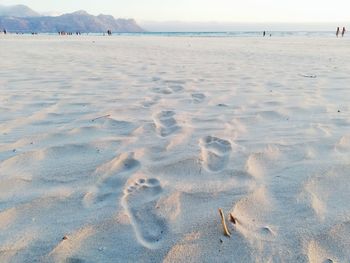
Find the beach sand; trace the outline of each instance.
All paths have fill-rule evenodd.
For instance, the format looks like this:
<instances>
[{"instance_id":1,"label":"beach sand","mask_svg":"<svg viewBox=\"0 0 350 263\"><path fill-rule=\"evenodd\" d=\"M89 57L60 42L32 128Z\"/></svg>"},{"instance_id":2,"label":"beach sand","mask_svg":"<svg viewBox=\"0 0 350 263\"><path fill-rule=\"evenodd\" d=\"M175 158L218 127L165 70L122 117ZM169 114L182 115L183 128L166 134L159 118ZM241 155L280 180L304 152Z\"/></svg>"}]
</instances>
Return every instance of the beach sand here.
<instances>
[{"instance_id":1,"label":"beach sand","mask_svg":"<svg viewBox=\"0 0 350 263\"><path fill-rule=\"evenodd\" d=\"M350 258L350 73L350 41L346 39L316 38L203 38L177 37L19 36L1 35L0 43L0 262L293 262L349 262ZM226 221L232 237L224 237L218 208L223 208L227 220L231 212L237 223Z\"/></svg>"}]
</instances>

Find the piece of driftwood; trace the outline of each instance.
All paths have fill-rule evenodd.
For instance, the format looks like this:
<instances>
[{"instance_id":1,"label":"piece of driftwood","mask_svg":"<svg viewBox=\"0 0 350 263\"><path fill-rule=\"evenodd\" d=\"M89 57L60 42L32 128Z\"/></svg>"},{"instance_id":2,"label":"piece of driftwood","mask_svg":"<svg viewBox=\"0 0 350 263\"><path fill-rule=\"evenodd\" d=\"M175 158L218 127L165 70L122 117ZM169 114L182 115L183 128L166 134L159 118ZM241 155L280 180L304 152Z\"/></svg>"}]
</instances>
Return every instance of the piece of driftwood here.
<instances>
[{"instance_id":1,"label":"piece of driftwood","mask_svg":"<svg viewBox=\"0 0 350 263\"><path fill-rule=\"evenodd\" d=\"M231 234L228 229L226 223L225 216L223 211L220 207L219 209L219 213L221 217L222 227L223 225L224 234L229 237L231 236Z\"/></svg>"}]
</instances>

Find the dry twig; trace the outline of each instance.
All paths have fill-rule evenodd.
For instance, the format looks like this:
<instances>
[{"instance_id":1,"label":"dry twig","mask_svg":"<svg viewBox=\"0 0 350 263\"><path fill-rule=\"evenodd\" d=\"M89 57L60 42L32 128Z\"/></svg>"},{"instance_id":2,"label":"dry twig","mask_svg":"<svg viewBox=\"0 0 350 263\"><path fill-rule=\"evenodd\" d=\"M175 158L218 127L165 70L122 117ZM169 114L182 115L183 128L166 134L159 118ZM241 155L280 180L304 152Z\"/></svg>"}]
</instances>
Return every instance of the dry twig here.
<instances>
[{"instance_id":1,"label":"dry twig","mask_svg":"<svg viewBox=\"0 0 350 263\"><path fill-rule=\"evenodd\" d=\"M232 213L230 213L230 221L234 224L238 223L237 222L236 218L234 217Z\"/></svg>"},{"instance_id":2,"label":"dry twig","mask_svg":"<svg viewBox=\"0 0 350 263\"><path fill-rule=\"evenodd\" d=\"M219 211L221 218L222 223L224 232L225 235L229 237L231 236L231 234L228 229L227 227L225 218L223 210L220 207Z\"/></svg>"},{"instance_id":3,"label":"dry twig","mask_svg":"<svg viewBox=\"0 0 350 263\"><path fill-rule=\"evenodd\" d=\"M92 123L93 122L99 119L104 118L110 117L112 115L103 115L105 116L101 116L94 119L92 119Z\"/></svg>"}]
</instances>

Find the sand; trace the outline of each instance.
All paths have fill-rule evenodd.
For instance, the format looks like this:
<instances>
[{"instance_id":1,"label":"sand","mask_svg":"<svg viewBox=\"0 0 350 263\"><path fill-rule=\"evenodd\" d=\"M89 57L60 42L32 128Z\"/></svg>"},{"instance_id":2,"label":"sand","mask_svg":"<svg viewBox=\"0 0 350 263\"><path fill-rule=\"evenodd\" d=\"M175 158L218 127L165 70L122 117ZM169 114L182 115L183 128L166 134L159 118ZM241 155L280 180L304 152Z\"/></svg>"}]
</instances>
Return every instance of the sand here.
<instances>
[{"instance_id":1,"label":"sand","mask_svg":"<svg viewBox=\"0 0 350 263\"><path fill-rule=\"evenodd\" d=\"M0 262L316 262L350 262L350 88L350 41L346 39L318 38L202 38L177 37L20 36L0 35ZM237 224L226 221L232 237L224 237L218 208L223 208L227 219L232 212Z\"/></svg>"}]
</instances>

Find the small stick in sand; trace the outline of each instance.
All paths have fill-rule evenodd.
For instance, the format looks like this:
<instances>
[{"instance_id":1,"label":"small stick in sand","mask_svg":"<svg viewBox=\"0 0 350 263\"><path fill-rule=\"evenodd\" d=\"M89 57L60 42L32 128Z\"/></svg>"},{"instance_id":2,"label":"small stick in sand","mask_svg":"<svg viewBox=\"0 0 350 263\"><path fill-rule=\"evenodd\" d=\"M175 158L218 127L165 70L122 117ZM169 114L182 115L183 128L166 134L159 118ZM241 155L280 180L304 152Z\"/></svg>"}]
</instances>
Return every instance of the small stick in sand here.
<instances>
[{"instance_id":1,"label":"small stick in sand","mask_svg":"<svg viewBox=\"0 0 350 263\"><path fill-rule=\"evenodd\" d=\"M223 210L220 207L219 211L221 218L222 223L224 232L225 235L229 237L231 236L231 234L228 229L227 227L225 218Z\"/></svg>"},{"instance_id":2,"label":"small stick in sand","mask_svg":"<svg viewBox=\"0 0 350 263\"><path fill-rule=\"evenodd\" d=\"M99 119L104 118L110 117L110 115L103 115L105 116L101 116L94 119L92 119L92 123L93 122Z\"/></svg>"},{"instance_id":3,"label":"small stick in sand","mask_svg":"<svg viewBox=\"0 0 350 263\"><path fill-rule=\"evenodd\" d=\"M238 223L237 222L237 221L233 215L234 214L230 213L230 221L234 224Z\"/></svg>"}]
</instances>

